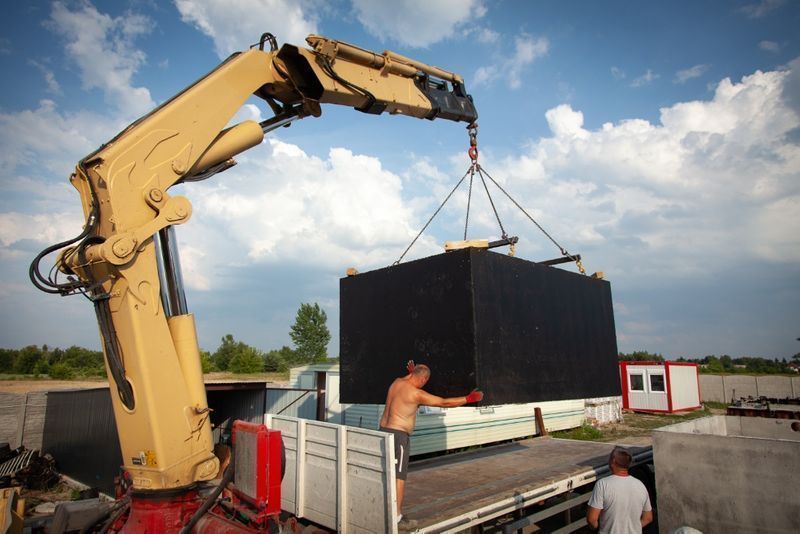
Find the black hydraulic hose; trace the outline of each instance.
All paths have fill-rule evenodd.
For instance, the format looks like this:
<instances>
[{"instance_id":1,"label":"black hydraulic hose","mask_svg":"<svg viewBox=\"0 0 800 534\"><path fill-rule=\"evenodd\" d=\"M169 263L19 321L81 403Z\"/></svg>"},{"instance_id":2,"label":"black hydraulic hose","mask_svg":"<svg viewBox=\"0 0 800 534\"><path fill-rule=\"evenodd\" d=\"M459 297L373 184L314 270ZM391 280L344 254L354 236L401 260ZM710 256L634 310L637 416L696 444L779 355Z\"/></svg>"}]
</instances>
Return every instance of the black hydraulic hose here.
<instances>
[{"instance_id":1,"label":"black hydraulic hose","mask_svg":"<svg viewBox=\"0 0 800 534\"><path fill-rule=\"evenodd\" d=\"M195 513L187 524L180 530L180 534L189 534L194 527L204 515L208 512L215 503L217 499L226 486L234 479L234 464L235 456L231 454L231 460L219 485L212 492L201 506Z\"/></svg>"},{"instance_id":2,"label":"black hydraulic hose","mask_svg":"<svg viewBox=\"0 0 800 534\"><path fill-rule=\"evenodd\" d=\"M104 523L99 532L99 534L105 534L108 530L117 520L117 519L130 509L130 496L126 496L121 502L123 503L116 512Z\"/></svg>"}]
</instances>

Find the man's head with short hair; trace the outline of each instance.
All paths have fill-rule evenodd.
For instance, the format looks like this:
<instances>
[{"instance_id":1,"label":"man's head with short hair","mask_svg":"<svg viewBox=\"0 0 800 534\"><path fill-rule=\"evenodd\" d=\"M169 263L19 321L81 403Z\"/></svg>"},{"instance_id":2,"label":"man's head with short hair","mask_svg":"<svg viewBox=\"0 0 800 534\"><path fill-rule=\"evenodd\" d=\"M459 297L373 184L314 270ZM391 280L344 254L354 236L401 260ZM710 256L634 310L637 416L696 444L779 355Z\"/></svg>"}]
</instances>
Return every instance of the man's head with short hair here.
<instances>
[{"instance_id":1,"label":"man's head with short hair","mask_svg":"<svg viewBox=\"0 0 800 534\"><path fill-rule=\"evenodd\" d=\"M608 462L613 471L614 466L622 470L627 470L630 466L632 462L632 456L627 450L621 447L617 446L610 453Z\"/></svg>"},{"instance_id":2,"label":"man's head with short hair","mask_svg":"<svg viewBox=\"0 0 800 534\"><path fill-rule=\"evenodd\" d=\"M416 382L417 387L421 387L425 385L429 379L431 374L430 370L428 366L424 364L417 364L411 373L411 378Z\"/></svg>"}]
</instances>

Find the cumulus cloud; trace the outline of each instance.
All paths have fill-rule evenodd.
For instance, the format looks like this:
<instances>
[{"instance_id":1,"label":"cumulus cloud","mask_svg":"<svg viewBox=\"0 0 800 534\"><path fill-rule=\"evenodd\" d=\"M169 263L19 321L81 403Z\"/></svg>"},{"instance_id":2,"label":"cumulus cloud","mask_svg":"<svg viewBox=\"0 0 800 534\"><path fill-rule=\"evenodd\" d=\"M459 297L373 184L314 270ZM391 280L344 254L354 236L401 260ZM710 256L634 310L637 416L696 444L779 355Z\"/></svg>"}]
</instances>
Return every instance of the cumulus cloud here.
<instances>
[{"instance_id":1,"label":"cumulus cloud","mask_svg":"<svg viewBox=\"0 0 800 534\"><path fill-rule=\"evenodd\" d=\"M630 86L635 88L642 87L648 85L661 76L648 68L644 74L634 79L630 84Z\"/></svg>"},{"instance_id":2,"label":"cumulus cloud","mask_svg":"<svg viewBox=\"0 0 800 534\"><path fill-rule=\"evenodd\" d=\"M469 22L482 17L487 12L482 0L442 0L434 2L421 2L417 0L400 0L393 2L376 2L372 0L353 0L353 5L357 18L369 33L382 40L389 40L411 47L425 47L454 36L459 29ZM478 38L494 39L494 32L489 33L478 33Z\"/></svg>"},{"instance_id":3,"label":"cumulus cloud","mask_svg":"<svg viewBox=\"0 0 800 534\"><path fill-rule=\"evenodd\" d=\"M537 59L547 55L550 45L549 40L545 37L534 37L524 33L514 37L514 51L506 59L498 60L493 65L478 67L472 81L473 86L488 85L503 77L511 89L519 89L522 84L522 75L525 69Z\"/></svg>"},{"instance_id":4,"label":"cumulus cloud","mask_svg":"<svg viewBox=\"0 0 800 534\"><path fill-rule=\"evenodd\" d=\"M59 110L55 102L44 98L35 109L9 113L0 113L0 143L5 148L0 153L0 170L5 176L13 172L19 165L33 165L61 176L67 176L79 158L89 153L123 125L124 121L111 119L107 116L84 111L64 113Z\"/></svg>"},{"instance_id":5,"label":"cumulus cloud","mask_svg":"<svg viewBox=\"0 0 800 534\"><path fill-rule=\"evenodd\" d=\"M145 16L129 13L115 18L100 12L88 2L80 2L73 11L64 2L55 2L45 26L53 32L61 36L66 42L65 50L69 58L77 64L84 89L98 89L102 91L107 101L130 118L138 117L155 106L147 87L134 87L132 77L146 61L146 55L134 46L135 39L148 33L153 23Z\"/></svg>"},{"instance_id":6,"label":"cumulus cloud","mask_svg":"<svg viewBox=\"0 0 800 534\"><path fill-rule=\"evenodd\" d=\"M702 76L711 66L707 64L698 64L686 69L677 71L675 76L674 83L682 84L687 82L688 80Z\"/></svg>"},{"instance_id":7,"label":"cumulus cloud","mask_svg":"<svg viewBox=\"0 0 800 534\"><path fill-rule=\"evenodd\" d=\"M545 114L553 136L533 142L527 152L502 162L500 174L521 187L530 207L537 198L542 217L554 226L555 235L567 235L580 248L614 250L603 259L605 269L634 276L702 276L707 266L704 258L713 257L715 261L761 261L781 263L800 261L800 164L800 146L786 141L786 134L800 126L800 118L789 110L782 93L791 76L788 71L757 72L735 83L728 79L719 82L712 100L681 103L662 109L660 125L636 118L590 130L584 126L582 113L567 105L556 106ZM564 206L570 206L568 219L562 216Z\"/></svg>"},{"instance_id":8,"label":"cumulus cloud","mask_svg":"<svg viewBox=\"0 0 800 534\"><path fill-rule=\"evenodd\" d=\"M317 33L317 18L304 10L302 4L291 0L242 0L235 2L220 0L175 0L175 4L184 22L191 24L208 36L213 40L216 53L222 59L234 52L247 50L251 44L256 43L264 31L269 31L274 34L280 43L286 42L303 47L307 34Z\"/></svg>"},{"instance_id":9,"label":"cumulus cloud","mask_svg":"<svg viewBox=\"0 0 800 534\"><path fill-rule=\"evenodd\" d=\"M56 79L53 71L42 62L30 59L28 63L40 71L45 80L46 92L55 95L61 95L62 91L60 85Z\"/></svg>"},{"instance_id":10,"label":"cumulus cloud","mask_svg":"<svg viewBox=\"0 0 800 534\"><path fill-rule=\"evenodd\" d=\"M226 172L225 178L211 183L193 184L187 194L194 203L194 218L180 230L183 239L192 250L215 250L214 255L200 262L196 253L191 260L193 287L202 289L215 270L238 265L286 263L336 269L349 265L373 268L390 264L415 235L421 216L412 206L428 210L429 202L405 202L401 177L384 169L377 158L355 154L344 148L333 148L325 159L309 155L297 146L273 138L253 151L258 155L245 157L239 167ZM416 247L418 254L430 254L436 249L430 240L426 239ZM416 170L424 172L425 163L420 162Z\"/></svg>"},{"instance_id":11,"label":"cumulus cloud","mask_svg":"<svg viewBox=\"0 0 800 534\"><path fill-rule=\"evenodd\" d=\"M761 18L781 7L785 4L785 0L762 0L759 2L740 6L737 11L752 19Z\"/></svg>"},{"instance_id":12,"label":"cumulus cloud","mask_svg":"<svg viewBox=\"0 0 800 534\"><path fill-rule=\"evenodd\" d=\"M0 247L6 250L24 240L32 240L37 242L51 244L74 236L76 227L80 232L80 227L70 223L76 222L74 213L58 213L28 214L16 212L0 213Z\"/></svg>"},{"instance_id":13,"label":"cumulus cloud","mask_svg":"<svg viewBox=\"0 0 800 534\"><path fill-rule=\"evenodd\" d=\"M477 27L472 27L465 30L464 34L466 38L474 38L479 42L485 44L492 44L497 42L500 38L500 34L497 32L489 28L475 26Z\"/></svg>"},{"instance_id":14,"label":"cumulus cloud","mask_svg":"<svg viewBox=\"0 0 800 534\"><path fill-rule=\"evenodd\" d=\"M778 42L766 40L759 41L759 49L770 52L776 53L780 51L780 46Z\"/></svg>"}]
</instances>

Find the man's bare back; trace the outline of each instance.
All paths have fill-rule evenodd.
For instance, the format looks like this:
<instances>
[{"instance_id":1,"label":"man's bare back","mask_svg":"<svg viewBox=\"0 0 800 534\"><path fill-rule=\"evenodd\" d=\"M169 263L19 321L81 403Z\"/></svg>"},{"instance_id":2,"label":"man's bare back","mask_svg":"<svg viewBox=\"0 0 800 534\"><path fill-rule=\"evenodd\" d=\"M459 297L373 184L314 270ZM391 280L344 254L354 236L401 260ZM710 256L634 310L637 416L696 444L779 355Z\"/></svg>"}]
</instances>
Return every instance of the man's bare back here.
<instances>
[{"instance_id":1,"label":"man's bare back","mask_svg":"<svg viewBox=\"0 0 800 534\"><path fill-rule=\"evenodd\" d=\"M387 395L386 405L380 423L381 427L404 431L410 435L413 431L415 424L417 412L419 406L418 393L421 389L415 386L410 379L413 375L409 374L408 376L395 379L389 389Z\"/></svg>"}]
</instances>

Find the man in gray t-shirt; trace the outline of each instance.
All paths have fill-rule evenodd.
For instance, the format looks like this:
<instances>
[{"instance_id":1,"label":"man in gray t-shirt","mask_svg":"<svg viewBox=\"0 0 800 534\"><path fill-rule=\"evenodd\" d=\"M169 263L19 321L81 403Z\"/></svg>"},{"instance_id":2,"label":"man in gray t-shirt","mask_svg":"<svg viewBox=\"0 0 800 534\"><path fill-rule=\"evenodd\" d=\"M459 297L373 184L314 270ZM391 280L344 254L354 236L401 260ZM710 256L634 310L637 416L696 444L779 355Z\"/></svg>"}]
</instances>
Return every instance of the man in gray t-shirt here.
<instances>
[{"instance_id":1,"label":"man in gray t-shirt","mask_svg":"<svg viewBox=\"0 0 800 534\"><path fill-rule=\"evenodd\" d=\"M632 457L628 451L620 447L615 447L610 454L608 463L613 475L597 481L588 504L587 521L591 528L599 530L601 534L641 534L643 527L653 521L652 508L646 488L641 482L627 473L632 461Z\"/></svg>"}]
</instances>

